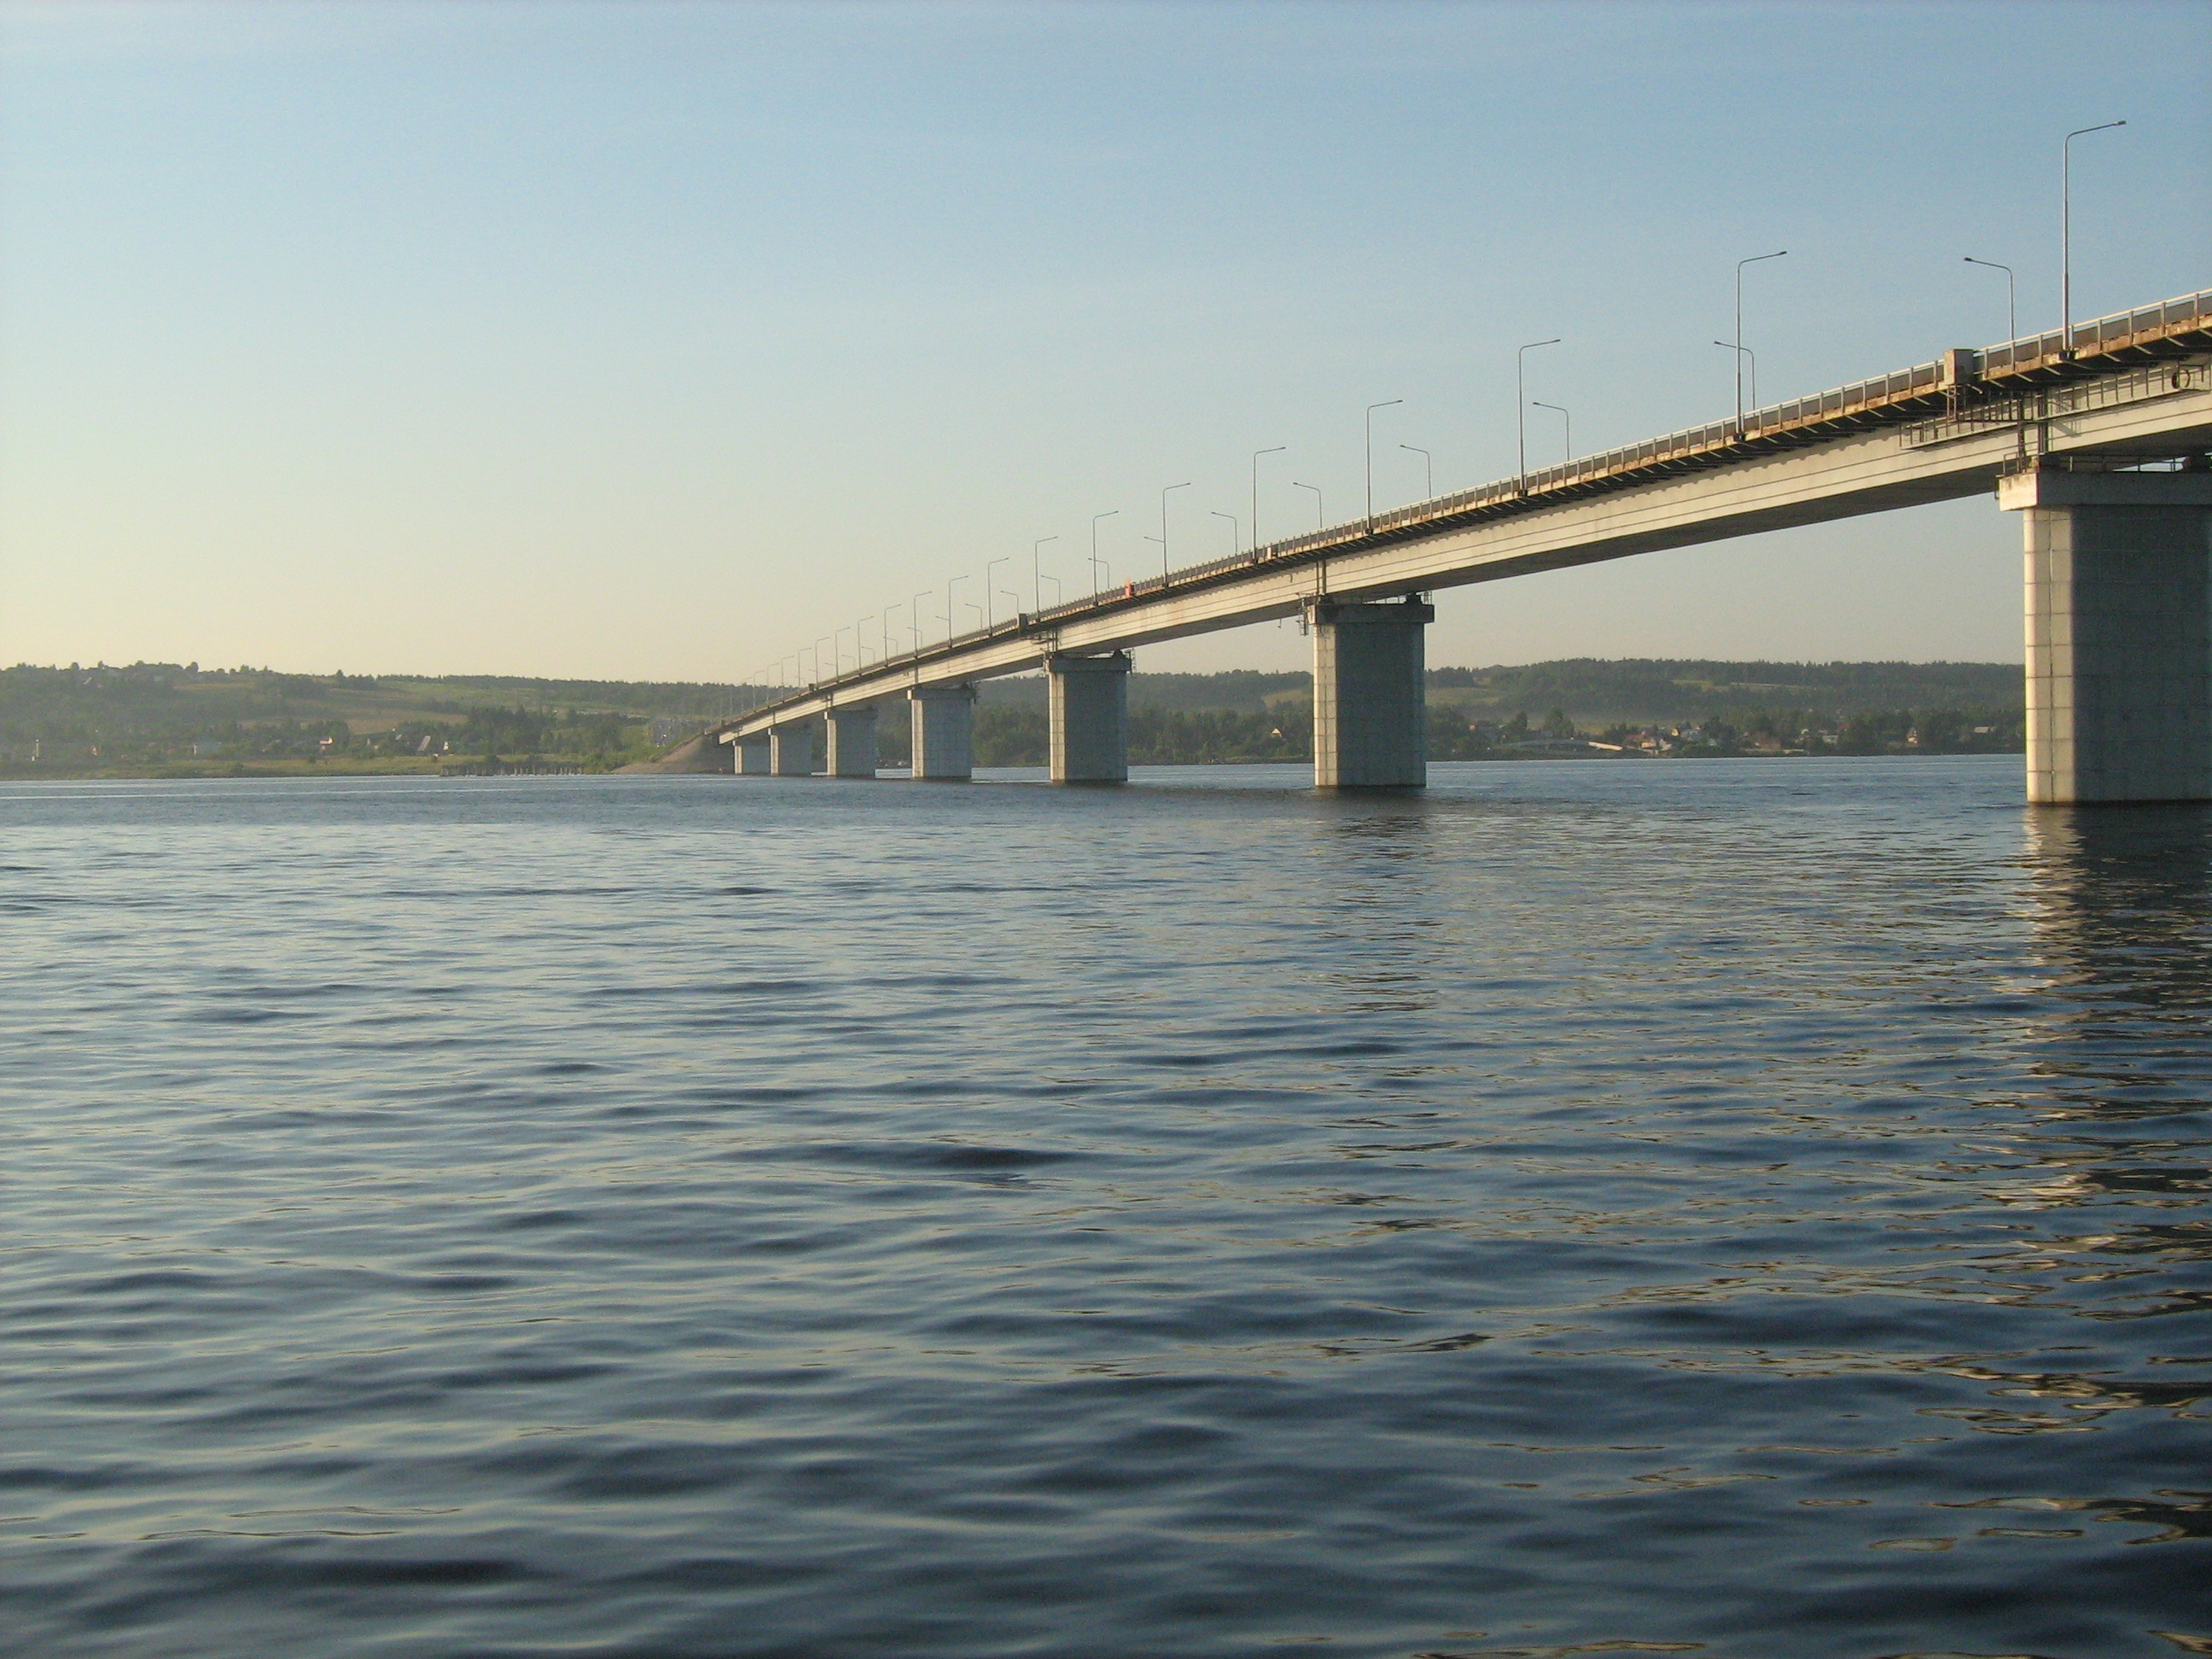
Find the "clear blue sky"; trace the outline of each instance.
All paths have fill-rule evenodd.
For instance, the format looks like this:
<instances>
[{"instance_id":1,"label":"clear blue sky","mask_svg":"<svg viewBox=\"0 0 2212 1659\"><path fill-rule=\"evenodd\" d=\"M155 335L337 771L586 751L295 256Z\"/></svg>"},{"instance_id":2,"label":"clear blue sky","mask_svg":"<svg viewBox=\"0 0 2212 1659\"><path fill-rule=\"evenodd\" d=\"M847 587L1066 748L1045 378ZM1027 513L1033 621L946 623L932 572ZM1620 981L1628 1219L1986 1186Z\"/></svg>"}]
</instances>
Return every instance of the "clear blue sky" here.
<instances>
[{"instance_id":1,"label":"clear blue sky","mask_svg":"<svg viewBox=\"0 0 2212 1659\"><path fill-rule=\"evenodd\" d=\"M1964 253L2017 266L2022 329L2056 325L2059 135L2111 118L2130 125L2075 145L2075 310L2087 315L2212 285L2212 10L2206 3L1368 4L29 4L0 19L0 659L190 659L315 669L729 678L988 559L1025 592L1033 540L1073 589L1097 512L1117 572L1153 562L1158 486L1187 479L1172 532L1179 563L1222 551L1247 507L1249 452L1273 443L1260 514L1265 536L1310 524L1316 483L1334 520L1358 511L1362 406L1403 398L1377 417L1377 496L1419 495L1425 446L1441 490L1513 470L1515 344L1565 336L1530 359L1529 395L1570 407L1577 449L1595 449L1726 413L1734 261L1787 246L1751 274L1746 331L1771 400L2004 337L2004 281ZM1575 655L2017 657L2017 526L1978 501L1443 594L1431 661L1490 663ZM1304 660L1295 630L1265 627L1146 653L1145 667L1271 665ZM1530 410L1531 456L1560 453L1559 418Z\"/></svg>"}]
</instances>

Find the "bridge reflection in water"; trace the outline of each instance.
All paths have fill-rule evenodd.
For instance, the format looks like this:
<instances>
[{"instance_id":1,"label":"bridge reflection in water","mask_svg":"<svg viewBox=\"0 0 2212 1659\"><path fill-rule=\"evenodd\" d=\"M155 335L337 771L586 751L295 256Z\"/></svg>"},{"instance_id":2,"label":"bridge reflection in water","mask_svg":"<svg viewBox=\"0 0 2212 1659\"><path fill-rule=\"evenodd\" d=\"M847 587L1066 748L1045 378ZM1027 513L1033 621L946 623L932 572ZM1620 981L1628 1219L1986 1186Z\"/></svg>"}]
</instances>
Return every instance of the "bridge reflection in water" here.
<instances>
[{"instance_id":1,"label":"bridge reflection in water","mask_svg":"<svg viewBox=\"0 0 2212 1659\"><path fill-rule=\"evenodd\" d=\"M2034 1072L2049 1083L2039 1104L2061 1116L2126 1121L2175 1112L2212 1113L2212 806L2174 804L2122 807L2046 807L2028 814L2028 862L2037 951L2055 1011L2036 1021Z\"/></svg>"}]
</instances>

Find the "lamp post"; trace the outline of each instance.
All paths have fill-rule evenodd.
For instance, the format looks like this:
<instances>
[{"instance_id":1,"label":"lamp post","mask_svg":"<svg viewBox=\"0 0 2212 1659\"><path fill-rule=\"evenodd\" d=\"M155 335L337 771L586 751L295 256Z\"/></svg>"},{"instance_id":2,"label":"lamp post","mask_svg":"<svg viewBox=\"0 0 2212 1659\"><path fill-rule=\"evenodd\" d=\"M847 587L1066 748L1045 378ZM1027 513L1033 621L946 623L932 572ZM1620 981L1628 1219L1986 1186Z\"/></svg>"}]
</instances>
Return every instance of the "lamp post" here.
<instances>
[{"instance_id":1,"label":"lamp post","mask_svg":"<svg viewBox=\"0 0 2212 1659\"><path fill-rule=\"evenodd\" d=\"M1518 494L1526 495L1526 456L1525 410L1526 404L1524 366L1526 350L1562 343L1559 337L1551 339L1523 344L1516 349L1516 429L1518 461L1517 481Z\"/></svg>"},{"instance_id":2,"label":"lamp post","mask_svg":"<svg viewBox=\"0 0 2212 1659\"><path fill-rule=\"evenodd\" d=\"M1163 592L1166 587L1170 572L1169 542L1168 496L1174 489L1192 487L1188 480L1182 483L1164 487L1162 490L1161 521L1162 530L1159 538L1163 551Z\"/></svg>"},{"instance_id":3,"label":"lamp post","mask_svg":"<svg viewBox=\"0 0 2212 1659\"><path fill-rule=\"evenodd\" d=\"M1101 591L1098 572L1102 563L1097 549L1097 526L1104 518L1118 515L1120 509L1115 509L1092 516L1091 526L1091 552L1090 560L1094 585L1094 597Z\"/></svg>"},{"instance_id":4,"label":"lamp post","mask_svg":"<svg viewBox=\"0 0 2212 1659\"><path fill-rule=\"evenodd\" d=\"M880 623L884 648L884 658L887 662L893 653L890 642L889 618L893 611L899 607L900 602L894 602L881 612Z\"/></svg>"},{"instance_id":5,"label":"lamp post","mask_svg":"<svg viewBox=\"0 0 2212 1659\"><path fill-rule=\"evenodd\" d=\"M913 641L913 649L918 654L921 647L922 635L919 621L922 614L919 607L921 600L929 596L930 589L914 594L908 605L910 631Z\"/></svg>"},{"instance_id":6,"label":"lamp post","mask_svg":"<svg viewBox=\"0 0 2212 1659\"><path fill-rule=\"evenodd\" d=\"M1012 562L1009 558L1003 557L988 562L983 580L986 590L986 599L983 610L985 628L987 631L994 626L995 619L993 606L994 595L992 574L998 563Z\"/></svg>"},{"instance_id":7,"label":"lamp post","mask_svg":"<svg viewBox=\"0 0 2212 1659\"><path fill-rule=\"evenodd\" d=\"M846 629L842 628L834 629L830 639L833 647L832 678L842 674L842 647L837 641ZM858 641L856 632L856 656Z\"/></svg>"},{"instance_id":8,"label":"lamp post","mask_svg":"<svg viewBox=\"0 0 2212 1659\"><path fill-rule=\"evenodd\" d=\"M1325 524L1325 517L1322 492L1318 487L1292 480L1292 487L1311 491L1315 495L1316 508L1316 530L1322 528Z\"/></svg>"},{"instance_id":9,"label":"lamp post","mask_svg":"<svg viewBox=\"0 0 2212 1659\"><path fill-rule=\"evenodd\" d=\"M2014 275L2013 268L2006 264L1978 259L1972 256L1962 256L1964 262L2003 271L2007 276L2008 329L2008 343L2019 337L2017 327Z\"/></svg>"},{"instance_id":10,"label":"lamp post","mask_svg":"<svg viewBox=\"0 0 2212 1659\"><path fill-rule=\"evenodd\" d=\"M1770 254L1751 257L1737 262L1735 272L1735 347L1742 348L1742 315L1743 269L1749 264L1785 257L1788 250L1781 250ZM1740 356L1736 367L1736 423L1741 431L1744 410L1743 364Z\"/></svg>"},{"instance_id":11,"label":"lamp post","mask_svg":"<svg viewBox=\"0 0 2212 1659\"><path fill-rule=\"evenodd\" d=\"M1255 553L1260 544L1257 523L1257 496L1258 462L1264 454L1285 452L1287 447L1277 446L1254 452L1251 459L1251 478L1250 522L1253 544Z\"/></svg>"},{"instance_id":12,"label":"lamp post","mask_svg":"<svg viewBox=\"0 0 2212 1659\"><path fill-rule=\"evenodd\" d=\"M1231 523L1232 529L1232 556L1241 553L1243 550L1240 521L1233 515L1216 510L1210 510L1211 516L1221 518Z\"/></svg>"},{"instance_id":13,"label":"lamp post","mask_svg":"<svg viewBox=\"0 0 2212 1659\"><path fill-rule=\"evenodd\" d=\"M1368 405L1365 415L1365 446L1364 457L1365 475L1365 516L1370 531L1374 514L1372 484L1372 415L1377 409L1401 404L1404 400L1401 398Z\"/></svg>"},{"instance_id":14,"label":"lamp post","mask_svg":"<svg viewBox=\"0 0 2212 1659\"><path fill-rule=\"evenodd\" d=\"M945 586L945 611L944 619L946 626L946 639L948 645L954 635L952 590L959 580L971 579L964 575L957 575L949 580Z\"/></svg>"},{"instance_id":15,"label":"lamp post","mask_svg":"<svg viewBox=\"0 0 2212 1659\"><path fill-rule=\"evenodd\" d=\"M1421 454L1425 460L1425 500L1433 499L1433 459L1431 452L1419 447L1400 443L1399 448Z\"/></svg>"},{"instance_id":16,"label":"lamp post","mask_svg":"<svg viewBox=\"0 0 2212 1659\"><path fill-rule=\"evenodd\" d=\"M2062 337L2063 349L2070 354L2073 349L2073 330L2070 286L2070 143L2075 137L2127 125L2123 118L2069 132L2062 143Z\"/></svg>"},{"instance_id":17,"label":"lamp post","mask_svg":"<svg viewBox=\"0 0 2212 1659\"><path fill-rule=\"evenodd\" d=\"M1741 389L1743 382L1745 360L1749 359L1751 385L1754 407L1756 404L1756 373L1755 353L1746 346L1716 340L1712 343L1717 346L1737 353L1738 416L1735 428L1740 436L1741 432L1743 410Z\"/></svg>"},{"instance_id":18,"label":"lamp post","mask_svg":"<svg viewBox=\"0 0 2212 1659\"><path fill-rule=\"evenodd\" d=\"M1565 460L1571 461L1573 455L1571 414L1565 407L1540 400L1531 400L1531 406L1546 408L1562 414L1565 430Z\"/></svg>"},{"instance_id":19,"label":"lamp post","mask_svg":"<svg viewBox=\"0 0 2212 1659\"><path fill-rule=\"evenodd\" d=\"M1045 544L1060 539L1056 535L1037 539L1033 545L1033 611L1041 613L1042 610L1041 593L1042 585L1041 550Z\"/></svg>"}]
</instances>

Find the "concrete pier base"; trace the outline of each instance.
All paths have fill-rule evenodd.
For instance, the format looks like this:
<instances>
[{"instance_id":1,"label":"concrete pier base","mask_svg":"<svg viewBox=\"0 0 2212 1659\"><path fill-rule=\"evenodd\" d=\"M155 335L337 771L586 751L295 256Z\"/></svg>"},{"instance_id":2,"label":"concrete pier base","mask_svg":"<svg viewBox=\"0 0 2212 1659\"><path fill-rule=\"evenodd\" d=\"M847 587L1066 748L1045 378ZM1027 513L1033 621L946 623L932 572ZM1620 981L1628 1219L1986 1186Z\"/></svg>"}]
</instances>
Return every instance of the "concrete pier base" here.
<instances>
[{"instance_id":1,"label":"concrete pier base","mask_svg":"<svg viewBox=\"0 0 2212 1659\"><path fill-rule=\"evenodd\" d=\"M2022 513L2026 556L2027 793L2030 802L2056 804L2212 800L2212 472L2093 472L2043 470L2000 480L1999 505Z\"/></svg>"},{"instance_id":2,"label":"concrete pier base","mask_svg":"<svg viewBox=\"0 0 2212 1659\"><path fill-rule=\"evenodd\" d=\"M831 709L827 715L827 772L834 777L874 779L877 770L878 706L872 703Z\"/></svg>"},{"instance_id":3,"label":"concrete pier base","mask_svg":"<svg viewBox=\"0 0 2212 1659\"><path fill-rule=\"evenodd\" d=\"M808 776L813 773L813 728L810 723L772 729L769 735L770 773L779 776Z\"/></svg>"},{"instance_id":4,"label":"concrete pier base","mask_svg":"<svg viewBox=\"0 0 2212 1659\"><path fill-rule=\"evenodd\" d=\"M1127 779L1128 723L1127 690L1132 659L1124 652L1100 657L1054 656L1047 659L1049 727L1049 776L1054 783L1121 783Z\"/></svg>"},{"instance_id":5,"label":"concrete pier base","mask_svg":"<svg viewBox=\"0 0 2212 1659\"><path fill-rule=\"evenodd\" d=\"M766 733L742 738L730 746L736 750L735 772L747 775L766 775L771 772L771 743Z\"/></svg>"},{"instance_id":6,"label":"concrete pier base","mask_svg":"<svg viewBox=\"0 0 2212 1659\"><path fill-rule=\"evenodd\" d=\"M971 684L917 687L908 692L911 718L912 771L916 779L939 781L971 781L974 769L974 708L977 693Z\"/></svg>"},{"instance_id":7,"label":"concrete pier base","mask_svg":"<svg viewBox=\"0 0 2212 1659\"><path fill-rule=\"evenodd\" d=\"M1425 787L1425 628L1435 617L1432 605L1410 598L1403 602L1359 604L1320 599L1308 611L1314 640L1315 787L1326 789L1416 788Z\"/></svg>"}]
</instances>

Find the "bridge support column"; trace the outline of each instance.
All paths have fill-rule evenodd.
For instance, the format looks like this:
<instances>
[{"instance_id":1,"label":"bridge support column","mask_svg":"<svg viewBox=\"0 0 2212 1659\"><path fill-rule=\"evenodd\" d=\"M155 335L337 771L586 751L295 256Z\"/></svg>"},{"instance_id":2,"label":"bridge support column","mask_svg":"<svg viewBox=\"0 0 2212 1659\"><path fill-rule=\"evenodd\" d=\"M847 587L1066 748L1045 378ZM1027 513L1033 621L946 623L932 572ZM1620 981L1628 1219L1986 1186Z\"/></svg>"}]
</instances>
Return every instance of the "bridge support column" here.
<instances>
[{"instance_id":1,"label":"bridge support column","mask_svg":"<svg viewBox=\"0 0 2212 1659\"><path fill-rule=\"evenodd\" d=\"M740 738L731 745L736 751L734 771L745 775L766 775L771 771L770 739L765 733Z\"/></svg>"},{"instance_id":2,"label":"bridge support column","mask_svg":"<svg viewBox=\"0 0 2212 1659\"><path fill-rule=\"evenodd\" d=\"M878 707L872 703L830 709L827 717L828 748L826 770L834 777L874 779L877 770Z\"/></svg>"},{"instance_id":3,"label":"bridge support column","mask_svg":"<svg viewBox=\"0 0 2212 1659\"><path fill-rule=\"evenodd\" d=\"M1054 656L1048 659L1050 780L1056 783L1117 783L1127 781L1128 738L1127 690L1132 660L1126 652L1096 657Z\"/></svg>"},{"instance_id":4,"label":"bridge support column","mask_svg":"<svg viewBox=\"0 0 2212 1659\"><path fill-rule=\"evenodd\" d=\"M1319 599L1309 608L1315 646L1314 710L1315 783L1318 788L1419 788L1425 786L1425 628L1435 617L1431 605L1410 598L1401 603L1359 604Z\"/></svg>"},{"instance_id":5,"label":"bridge support column","mask_svg":"<svg viewBox=\"0 0 2212 1659\"><path fill-rule=\"evenodd\" d=\"M769 732L769 772L777 776L810 776L813 769L813 729L810 723L775 728Z\"/></svg>"},{"instance_id":6,"label":"bridge support column","mask_svg":"<svg viewBox=\"0 0 2212 1659\"><path fill-rule=\"evenodd\" d=\"M2212 799L2212 473L2072 472L2039 470L1999 480L1999 505L2023 514L2026 564L2027 790L2031 802L2055 804Z\"/></svg>"},{"instance_id":7,"label":"bridge support column","mask_svg":"<svg viewBox=\"0 0 2212 1659\"><path fill-rule=\"evenodd\" d=\"M971 781L974 766L973 725L976 691L971 684L917 687L909 691L913 776L919 780Z\"/></svg>"}]
</instances>

